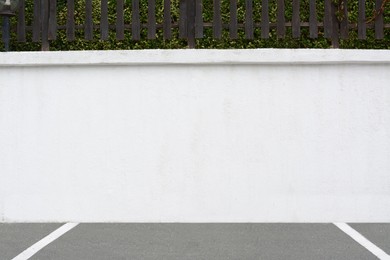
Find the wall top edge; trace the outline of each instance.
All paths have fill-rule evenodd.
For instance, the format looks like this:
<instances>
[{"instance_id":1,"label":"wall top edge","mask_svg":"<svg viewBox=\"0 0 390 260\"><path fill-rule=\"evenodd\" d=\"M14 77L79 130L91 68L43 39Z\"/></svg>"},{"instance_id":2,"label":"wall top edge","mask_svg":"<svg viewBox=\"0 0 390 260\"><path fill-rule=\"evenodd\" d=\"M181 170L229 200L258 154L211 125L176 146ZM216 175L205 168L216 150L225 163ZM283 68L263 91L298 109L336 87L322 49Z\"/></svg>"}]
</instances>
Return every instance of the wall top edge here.
<instances>
[{"instance_id":1,"label":"wall top edge","mask_svg":"<svg viewBox=\"0 0 390 260\"><path fill-rule=\"evenodd\" d=\"M353 50L331 49L268 49L230 50L205 50L183 49L181 50L131 50L109 51L65 51L43 52L6 52L0 53L0 66L84 66L103 65L107 66L111 65L115 66L126 65L166 65L185 64L191 65L224 64L226 65L267 64L279 65L310 64L390 64L390 50Z\"/></svg>"}]
</instances>

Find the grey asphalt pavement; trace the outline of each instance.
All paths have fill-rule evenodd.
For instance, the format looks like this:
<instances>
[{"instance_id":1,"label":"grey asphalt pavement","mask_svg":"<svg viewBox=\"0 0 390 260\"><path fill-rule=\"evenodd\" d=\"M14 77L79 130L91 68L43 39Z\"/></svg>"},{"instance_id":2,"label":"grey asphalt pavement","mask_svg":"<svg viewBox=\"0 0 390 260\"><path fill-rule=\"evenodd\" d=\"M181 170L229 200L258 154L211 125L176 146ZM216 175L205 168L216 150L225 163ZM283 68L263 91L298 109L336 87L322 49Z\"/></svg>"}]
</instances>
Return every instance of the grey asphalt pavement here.
<instances>
[{"instance_id":1,"label":"grey asphalt pavement","mask_svg":"<svg viewBox=\"0 0 390 260\"><path fill-rule=\"evenodd\" d=\"M0 224L0 259L3 260L11 259L41 239L49 234L56 229L62 225L60 224Z\"/></svg>"},{"instance_id":2,"label":"grey asphalt pavement","mask_svg":"<svg viewBox=\"0 0 390 260\"><path fill-rule=\"evenodd\" d=\"M195 259L306 259L377 259L374 255L334 225L330 224L81 224L63 235L45 247L32 257L33 260L60 259ZM60 226L60 224L0 224L0 260L7 260L12 258ZM354 228L388 253L390 248L390 224L350 224Z\"/></svg>"},{"instance_id":3,"label":"grey asphalt pavement","mask_svg":"<svg viewBox=\"0 0 390 260\"><path fill-rule=\"evenodd\" d=\"M349 225L365 237L384 251L388 254L390 255L390 224L381 223L373 224L360 224L356 223L358 224L351 224Z\"/></svg>"}]
</instances>

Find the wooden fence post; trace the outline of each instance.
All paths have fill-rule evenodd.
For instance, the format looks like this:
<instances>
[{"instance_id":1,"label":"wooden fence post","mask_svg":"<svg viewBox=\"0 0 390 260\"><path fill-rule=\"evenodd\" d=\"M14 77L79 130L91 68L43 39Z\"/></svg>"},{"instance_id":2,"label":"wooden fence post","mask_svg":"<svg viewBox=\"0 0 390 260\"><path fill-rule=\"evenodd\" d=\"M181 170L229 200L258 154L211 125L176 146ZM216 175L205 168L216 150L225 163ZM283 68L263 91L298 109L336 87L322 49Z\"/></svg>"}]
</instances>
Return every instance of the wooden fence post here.
<instances>
[{"instance_id":1,"label":"wooden fence post","mask_svg":"<svg viewBox=\"0 0 390 260\"><path fill-rule=\"evenodd\" d=\"M164 6L163 25L163 35L164 39L171 39L172 35L171 26L171 1L169 0L165 0L163 1Z\"/></svg>"},{"instance_id":2,"label":"wooden fence post","mask_svg":"<svg viewBox=\"0 0 390 260\"><path fill-rule=\"evenodd\" d=\"M67 12L66 29L67 41L74 41L75 39L75 19L74 15L75 5L74 0L68 0L67 3Z\"/></svg>"},{"instance_id":3,"label":"wooden fence post","mask_svg":"<svg viewBox=\"0 0 390 260\"><path fill-rule=\"evenodd\" d=\"M266 39L270 38L269 37L269 4L268 0L262 0L262 4L261 19L261 38Z\"/></svg>"},{"instance_id":4,"label":"wooden fence post","mask_svg":"<svg viewBox=\"0 0 390 260\"><path fill-rule=\"evenodd\" d=\"M331 11L330 15L331 23L332 28L330 37L331 39L332 44L332 48L339 48L339 44L340 34L339 35L340 29L340 22L337 16L338 7L337 7L333 1L331 3L331 7L330 11Z\"/></svg>"},{"instance_id":5,"label":"wooden fence post","mask_svg":"<svg viewBox=\"0 0 390 260\"><path fill-rule=\"evenodd\" d=\"M193 0L187 0L187 6L186 4L187 10L187 35L188 47L192 49L194 49L196 44L195 39L195 1Z\"/></svg>"},{"instance_id":6,"label":"wooden fence post","mask_svg":"<svg viewBox=\"0 0 390 260\"><path fill-rule=\"evenodd\" d=\"M84 36L85 40L89 40L87 41L93 40L93 4L92 0L86 0L85 3L85 17L84 32Z\"/></svg>"},{"instance_id":7,"label":"wooden fence post","mask_svg":"<svg viewBox=\"0 0 390 260\"><path fill-rule=\"evenodd\" d=\"M187 12L187 0L180 0L179 5L179 38L184 39L188 38L187 37L187 18L186 20Z\"/></svg>"},{"instance_id":8,"label":"wooden fence post","mask_svg":"<svg viewBox=\"0 0 390 260\"><path fill-rule=\"evenodd\" d=\"M8 16L0 16L1 19L2 17L2 39L4 43L4 51L9 51L10 33L10 17Z\"/></svg>"},{"instance_id":9,"label":"wooden fence post","mask_svg":"<svg viewBox=\"0 0 390 260\"><path fill-rule=\"evenodd\" d=\"M203 10L203 5L202 0L195 0L195 38L203 38L203 18L202 14Z\"/></svg>"},{"instance_id":10,"label":"wooden fence post","mask_svg":"<svg viewBox=\"0 0 390 260\"><path fill-rule=\"evenodd\" d=\"M41 46L41 50L44 51L49 51L50 47L49 42L49 0L41 0Z\"/></svg>"},{"instance_id":11,"label":"wooden fence post","mask_svg":"<svg viewBox=\"0 0 390 260\"><path fill-rule=\"evenodd\" d=\"M310 8L309 22L310 38L317 38L318 36L318 28L317 11L316 0L310 0L310 5L309 10Z\"/></svg>"},{"instance_id":12,"label":"wooden fence post","mask_svg":"<svg viewBox=\"0 0 390 260\"><path fill-rule=\"evenodd\" d=\"M20 42L25 42L26 40L26 30L25 11L25 2L24 0L20 0L18 13L17 16L17 40Z\"/></svg>"},{"instance_id":13,"label":"wooden fence post","mask_svg":"<svg viewBox=\"0 0 390 260\"><path fill-rule=\"evenodd\" d=\"M41 37L40 36L42 27L41 24L41 10L42 12L41 4L41 0L34 0L33 12L32 31L32 41L35 42L39 42Z\"/></svg>"},{"instance_id":14,"label":"wooden fence post","mask_svg":"<svg viewBox=\"0 0 390 260\"><path fill-rule=\"evenodd\" d=\"M366 39L366 18L365 14L366 10L365 4L365 0L359 0L358 23L358 38L361 39Z\"/></svg>"},{"instance_id":15,"label":"wooden fence post","mask_svg":"<svg viewBox=\"0 0 390 260\"><path fill-rule=\"evenodd\" d=\"M384 37L384 30L383 32L384 26L383 8L385 7L381 5L385 4L384 0L376 0L375 3L375 10L376 10L374 15L375 17L375 24L374 22L375 28L375 38L378 39L383 39Z\"/></svg>"},{"instance_id":16,"label":"wooden fence post","mask_svg":"<svg viewBox=\"0 0 390 260\"><path fill-rule=\"evenodd\" d=\"M213 0L213 38L217 39L221 39L222 35L222 25L221 6L221 0Z\"/></svg>"}]
</instances>

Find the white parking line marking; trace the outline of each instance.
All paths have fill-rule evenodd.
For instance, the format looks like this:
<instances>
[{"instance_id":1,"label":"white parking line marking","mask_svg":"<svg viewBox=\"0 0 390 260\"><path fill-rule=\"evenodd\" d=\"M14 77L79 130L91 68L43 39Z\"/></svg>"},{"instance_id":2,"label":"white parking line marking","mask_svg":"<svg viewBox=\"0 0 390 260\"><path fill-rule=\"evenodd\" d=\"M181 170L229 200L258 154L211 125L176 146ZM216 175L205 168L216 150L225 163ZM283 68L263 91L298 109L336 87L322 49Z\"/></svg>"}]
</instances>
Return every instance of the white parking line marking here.
<instances>
[{"instance_id":1,"label":"white parking line marking","mask_svg":"<svg viewBox=\"0 0 390 260\"><path fill-rule=\"evenodd\" d=\"M390 260L390 255L387 254L381 249L371 242L358 232L346 223L334 223L337 227L348 235L353 239L372 253L376 256L381 260Z\"/></svg>"},{"instance_id":2,"label":"white parking line marking","mask_svg":"<svg viewBox=\"0 0 390 260\"><path fill-rule=\"evenodd\" d=\"M31 246L14 258L11 260L27 260L43 248L64 234L78 225L80 223L66 223L36 243Z\"/></svg>"}]
</instances>

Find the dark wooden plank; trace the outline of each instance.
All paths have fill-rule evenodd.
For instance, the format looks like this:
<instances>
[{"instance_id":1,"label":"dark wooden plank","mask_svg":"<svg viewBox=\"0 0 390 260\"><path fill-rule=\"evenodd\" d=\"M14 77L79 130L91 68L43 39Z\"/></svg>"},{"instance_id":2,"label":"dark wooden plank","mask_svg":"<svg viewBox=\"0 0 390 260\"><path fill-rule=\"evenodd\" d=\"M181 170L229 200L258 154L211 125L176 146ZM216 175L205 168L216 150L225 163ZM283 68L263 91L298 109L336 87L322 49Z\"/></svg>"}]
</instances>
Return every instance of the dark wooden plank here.
<instances>
[{"instance_id":1,"label":"dark wooden plank","mask_svg":"<svg viewBox=\"0 0 390 260\"><path fill-rule=\"evenodd\" d=\"M32 41L34 42L38 42L40 41L41 27L41 0L34 0L33 12L32 33Z\"/></svg>"},{"instance_id":2,"label":"dark wooden plank","mask_svg":"<svg viewBox=\"0 0 390 260\"><path fill-rule=\"evenodd\" d=\"M365 14L366 10L365 4L365 0L359 0L358 19L358 38L361 39L366 39L366 18Z\"/></svg>"},{"instance_id":3,"label":"dark wooden plank","mask_svg":"<svg viewBox=\"0 0 390 260\"><path fill-rule=\"evenodd\" d=\"M262 4L261 23L261 38L268 39L269 37L269 28L270 30L269 23L269 4L268 0L262 0Z\"/></svg>"},{"instance_id":4,"label":"dark wooden plank","mask_svg":"<svg viewBox=\"0 0 390 260\"><path fill-rule=\"evenodd\" d=\"M156 1L154 0L148 0L148 14L147 29L148 31L147 35L148 39L155 39L156 37L156 12L155 14L156 6Z\"/></svg>"},{"instance_id":5,"label":"dark wooden plank","mask_svg":"<svg viewBox=\"0 0 390 260\"><path fill-rule=\"evenodd\" d=\"M10 17L8 16L0 16L0 18L2 21L1 26L2 36L2 40L4 44L4 51L8 52L10 48L9 49L10 43L10 38L11 38L10 34L11 26L10 21Z\"/></svg>"},{"instance_id":6,"label":"dark wooden plank","mask_svg":"<svg viewBox=\"0 0 390 260\"><path fill-rule=\"evenodd\" d=\"M116 5L116 39L119 40L124 40L124 28L125 30L124 21L124 0L117 0Z\"/></svg>"},{"instance_id":7,"label":"dark wooden plank","mask_svg":"<svg viewBox=\"0 0 390 260\"><path fill-rule=\"evenodd\" d=\"M195 1L193 0L187 0L187 35L188 47L191 48L195 48Z\"/></svg>"},{"instance_id":8,"label":"dark wooden plank","mask_svg":"<svg viewBox=\"0 0 390 260\"><path fill-rule=\"evenodd\" d=\"M378 39L383 39L384 37L384 30L383 32L384 26L384 21L383 14L384 6L381 5L386 3L382 0L376 0L375 5L376 12L375 19L375 38Z\"/></svg>"},{"instance_id":9,"label":"dark wooden plank","mask_svg":"<svg viewBox=\"0 0 390 260\"><path fill-rule=\"evenodd\" d=\"M41 0L41 22L42 26L41 33L41 50L44 51L49 51L49 40L48 36L49 26L49 0Z\"/></svg>"},{"instance_id":10,"label":"dark wooden plank","mask_svg":"<svg viewBox=\"0 0 390 260\"><path fill-rule=\"evenodd\" d=\"M132 0L132 39L135 40L140 40L140 13L139 4L139 0Z\"/></svg>"},{"instance_id":11,"label":"dark wooden plank","mask_svg":"<svg viewBox=\"0 0 390 260\"><path fill-rule=\"evenodd\" d=\"M179 7L179 38L183 39L186 38L187 38L187 0L180 0Z\"/></svg>"},{"instance_id":12,"label":"dark wooden plank","mask_svg":"<svg viewBox=\"0 0 390 260\"><path fill-rule=\"evenodd\" d=\"M299 38L300 36L300 0L293 0L292 6L293 10L292 17L292 34L293 38Z\"/></svg>"},{"instance_id":13,"label":"dark wooden plank","mask_svg":"<svg viewBox=\"0 0 390 260\"><path fill-rule=\"evenodd\" d=\"M213 37L217 39L220 39L222 36L222 26L221 7L221 0L213 0Z\"/></svg>"},{"instance_id":14,"label":"dark wooden plank","mask_svg":"<svg viewBox=\"0 0 390 260\"><path fill-rule=\"evenodd\" d=\"M337 14L338 8L335 3L336 2L332 2L331 5L331 15L332 23L331 21L332 27L332 33L331 38L332 44L332 48L339 48L339 22Z\"/></svg>"},{"instance_id":15,"label":"dark wooden plank","mask_svg":"<svg viewBox=\"0 0 390 260\"><path fill-rule=\"evenodd\" d=\"M107 40L109 36L109 31L108 12L108 0L101 0L101 6L100 25L100 34L101 40Z\"/></svg>"},{"instance_id":16,"label":"dark wooden plank","mask_svg":"<svg viewBox=\"0 0 390 260\"><path fill-rule=\"evenodd\" d=\"M284 38L286 29L285 26L285 4L284 0L277 0L277 37L280 38Z\"/></svg>"},{"instance_id":17,"label":"dark wooden plank","mask_svg":"<svg viewBox=\"0 0 390 260\"><path fill-rule=\"evenodd\" d=\"M25 13L25 2L24 0L20 0L20 3L18 11L17 28L17 41L21 42L25 42L26 40Z\"/></svg>"},{"instance_id":18,"label":"dark wooden plank","mask_svg":"<svg viewBox=\"0 0 390 260\"><path fill-rule=\"evenodd\" d=\"M66 30L67 40L70 41L74 41L75 39L75 24L74 15L75 11L74 0L67 0L67 15Z\"/></svg>"},{"instance_id":19,"label":"dark wooden plank","mask_svg":"<svg viewBox=\"0 0 390 260\"><path fill-rule=\"evenodd\" d=\"M203 38L203 15L202 17L203 7L202 0L195 0L195 38Z\"/></svg>"},{"instance_id":20,"label":"dark wooden plank","mask_svg":"<svg viewBox=\"0 0 390 260\"><path fill-rule=\"evenodd\" d=\"M245 35L247 39L253 39L254 37L254 30L253 11L253 4L252 0L245 0Z\"/></svg>"},{"instance_id":21,"label":"dark wooden plank","mask_svg":"<svg viewBox=\"0 0 390 260\"><path fill-rule=\"evenodd\" d=\"M163 35L164 39L171 39L172 34L171 31L171 1L169 0L164 0L164 12L163 31Z\"/></svg>"},{"instance_id":22,"label":"dark wooden plank","mask_svg":"<svg viewBox=\"0 0 390 260\"><path fill-rule=\"evenodd\" d=\"M230 38L233 39L237 39L238 37L238 30L237 11L237 0L230 0L230 19L229 28Z\"/></svg>"},{"instance_id":23,"label":"dark wooden plank","mask_svg":"<svg viewBox=\"0 0 390 260\"><path fill-rule=\"evenodd\" d=\"M332 16L331 12L332 6L331 0L324 0L324 36L327 38L331 38L332 36Z\"/></svg>"},{"instance_id":24,"label":"dark wooden plank","mask_svg":"<svg viewBox=\"0 0 390 260\"><path fill-rule=\"evenodd\" d=\"M310 0L310 4L309 9L310 9L309 24L310 38L317 38L318 36L318 26L317 13L316 0Z\"/></svg>"},{"instance_id":25,"label":"dark wooden plank","mask_svg":"<svg viewBox=\"0 0 390 260\"><path fill-rule=\"evenodd\" d=\"M92 0L85 0L85 22L84 35L86 40L93 40L93 20L92 11L93 7L92 4Z\"/></svg>"},{"instance_id":26,"label":"dark wooden plank","mask_svg":"<svg viewBox=\"0 0 390 260\"><path fill-rule=\"evenodd\" d=\"M349 22L348 11L347 0L346 2L345 0L341 2L342 7L339 7L339 10L341 14L340 29L340 38L344 39L348 39L349 37Z\"/></svg>"},{"instance_id":27,"label":"dark wooden plank","mask_svg":"<svg viewBox=\"0 0 390 260\"><path fill-rule=\"evenodd\" d=\"M50 5L49 16L49 21L48 36L49 40L56 40L57 36L57 0L50 0L49 5Z\"/></svg>"}]
</instances>

